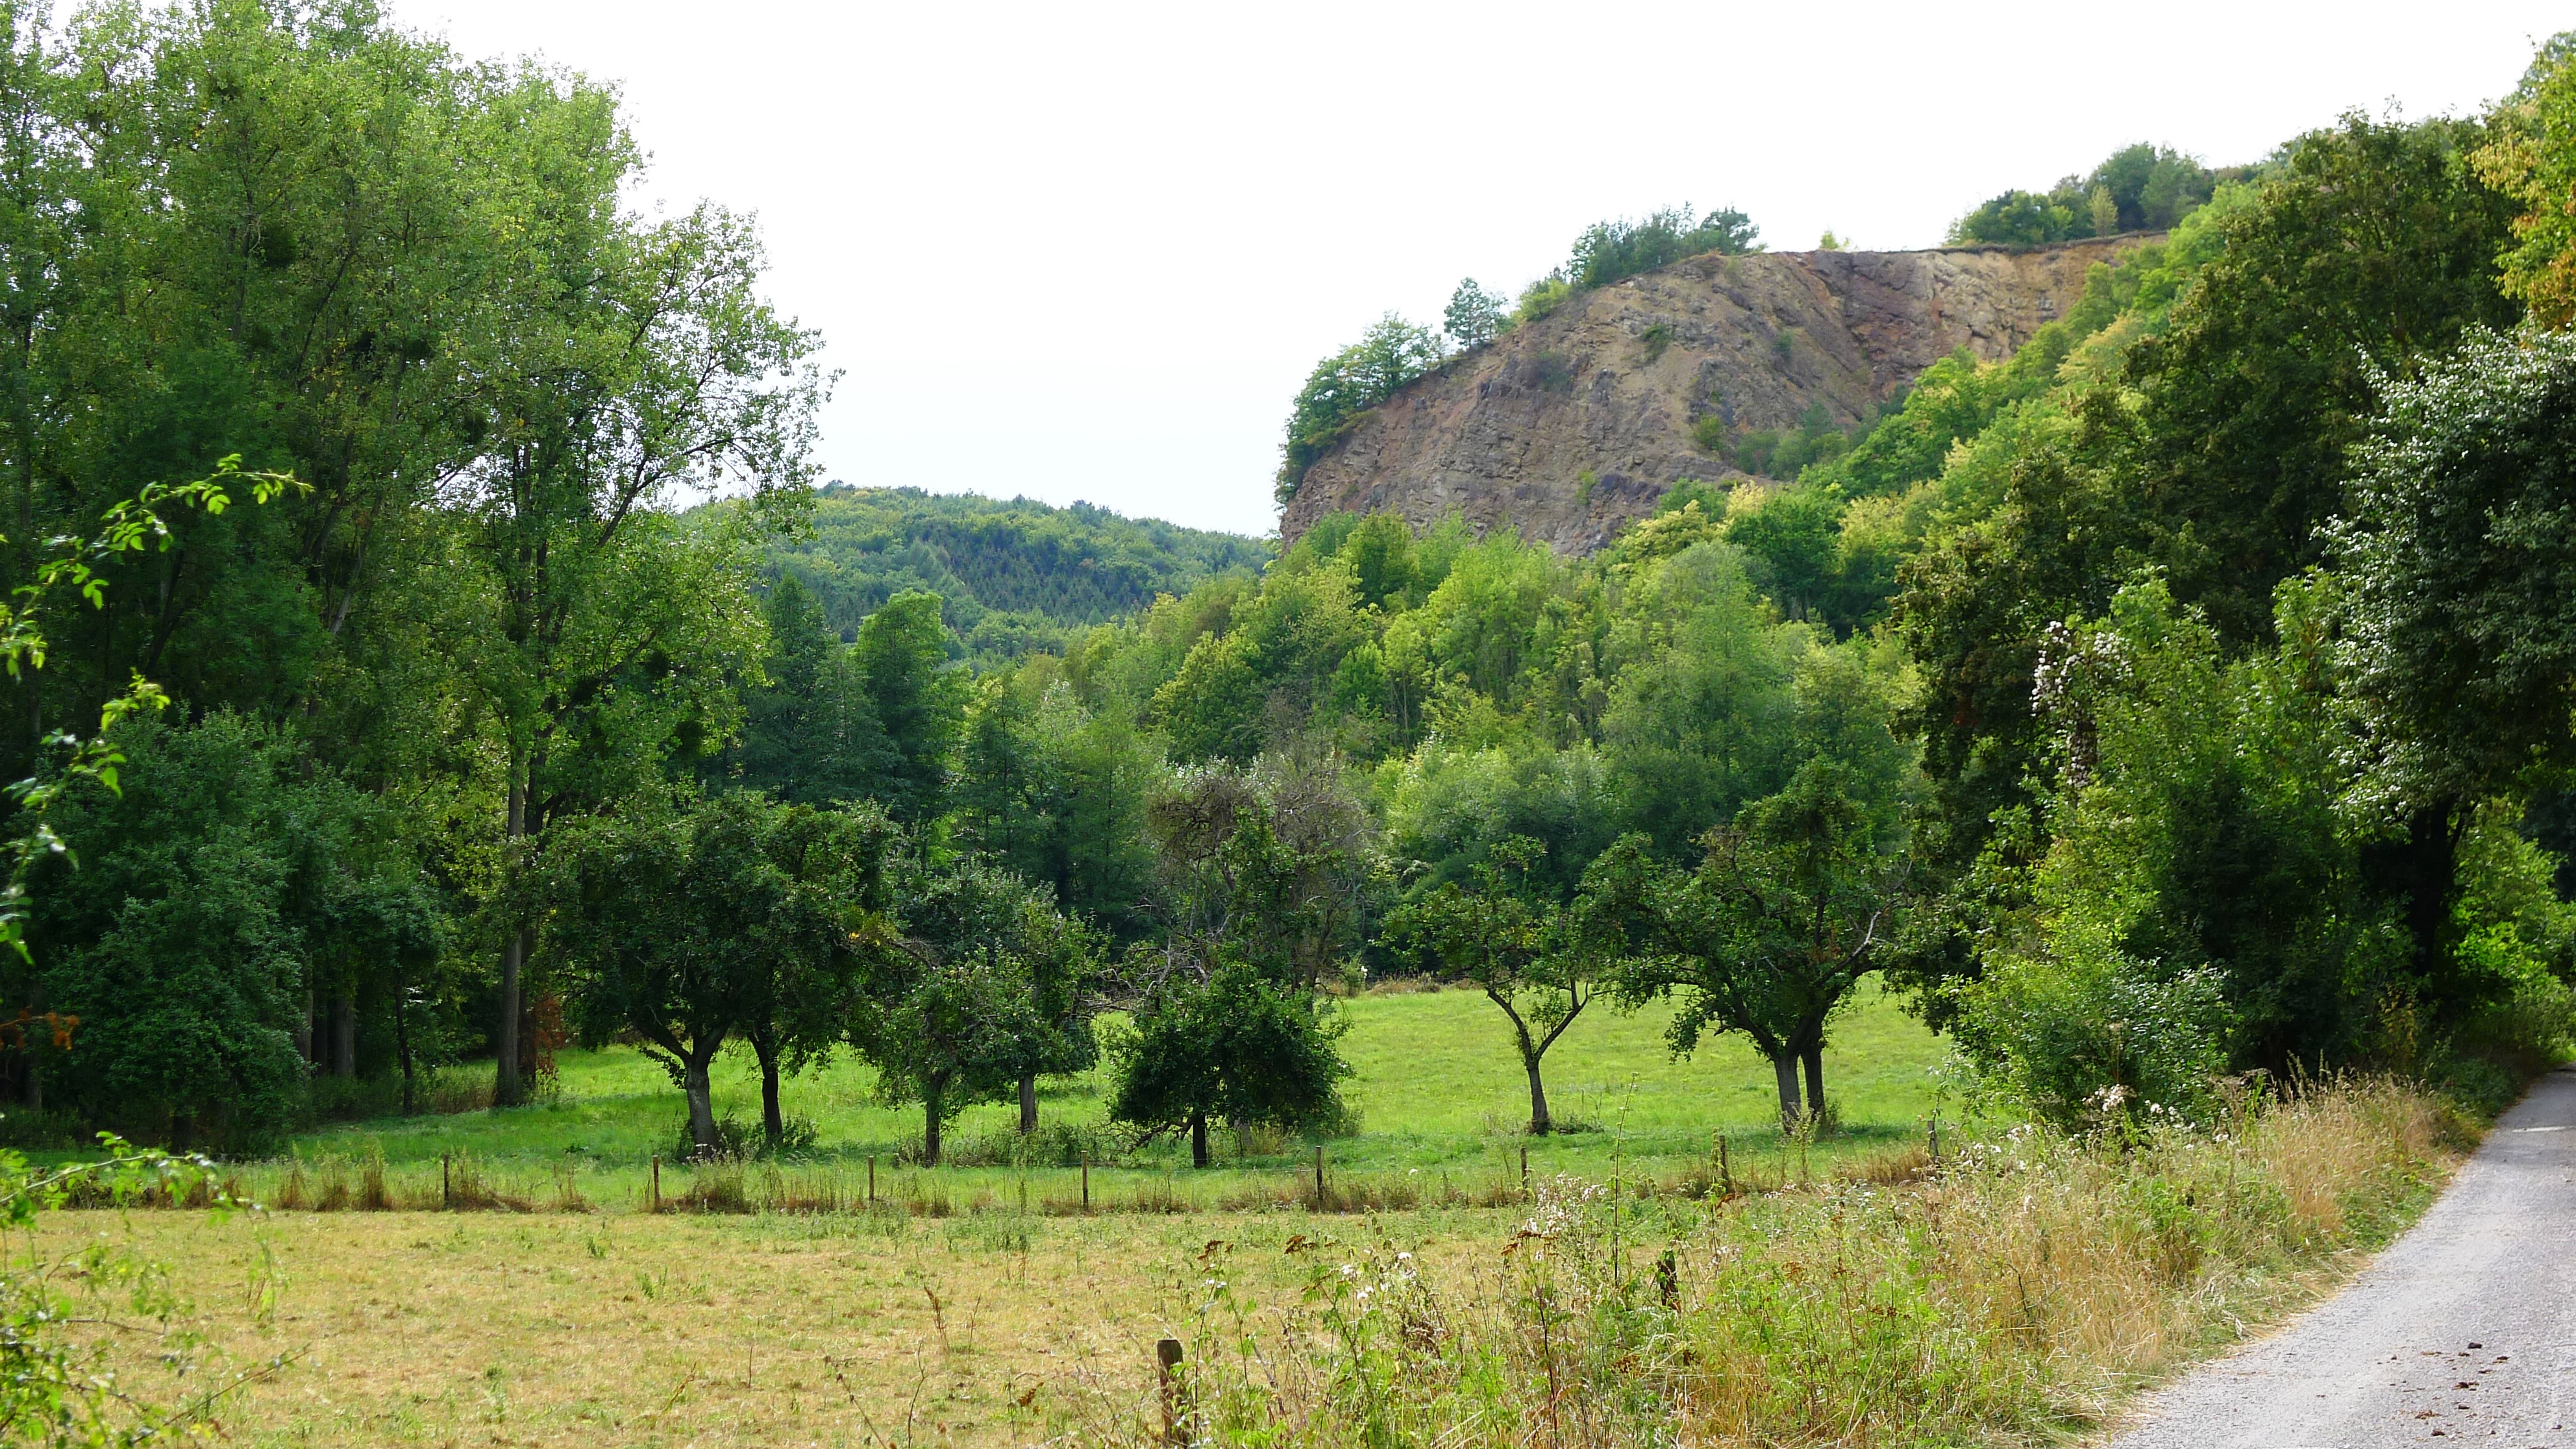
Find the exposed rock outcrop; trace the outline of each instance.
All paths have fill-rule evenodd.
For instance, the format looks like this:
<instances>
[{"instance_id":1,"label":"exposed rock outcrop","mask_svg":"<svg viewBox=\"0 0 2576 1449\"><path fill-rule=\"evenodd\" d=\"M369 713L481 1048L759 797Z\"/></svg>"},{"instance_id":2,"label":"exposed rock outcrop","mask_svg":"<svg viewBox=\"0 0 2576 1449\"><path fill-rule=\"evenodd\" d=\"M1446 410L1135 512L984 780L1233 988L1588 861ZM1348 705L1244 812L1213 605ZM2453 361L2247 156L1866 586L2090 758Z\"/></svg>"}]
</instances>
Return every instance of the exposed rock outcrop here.
<instances>
[{"instance_id":1,"label":"exposed rock outcrop","mask_svg":"<svg viewBox=\"0 0 2576 1449\"><path fill-rule=\"evenodd\" d=\"M1705 256L1570 298L1553 314L1456 358L1398 392L1311 467L1282 515L1282 537L1291 542L1324 513L1397 511L1420 527L1455 509L1480 530L1509 525L1568 554L1594 551L1684 477L1716 480L1732 472L1693 440L1693 425L1713 412L1734 430L1795 428L1814 404L1845 428L1872 417L1931 363L1964 345L1981 359L2001 359L2080 298L2089 266L2117 261L2153 236L2127 236L2025 251L1994 248Z\"/></svg>"}]
</instances>

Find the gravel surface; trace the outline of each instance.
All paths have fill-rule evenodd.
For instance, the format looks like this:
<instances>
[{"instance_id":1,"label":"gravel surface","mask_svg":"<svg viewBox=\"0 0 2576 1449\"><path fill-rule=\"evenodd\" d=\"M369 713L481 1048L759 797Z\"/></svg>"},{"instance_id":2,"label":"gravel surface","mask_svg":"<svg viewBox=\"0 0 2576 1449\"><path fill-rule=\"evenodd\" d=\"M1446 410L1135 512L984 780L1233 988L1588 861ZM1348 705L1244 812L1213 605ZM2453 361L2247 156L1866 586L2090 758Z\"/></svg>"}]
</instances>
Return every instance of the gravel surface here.
<instances>
[{"instance_id":1,"label":"gravel surface","mask_svg":"<svg viewBox=\"0 0 2576 1449\"><path fill-rule=\"evenodd\" d=\"M2438 1443L2507 1446L2576 1446L2576 1266L2576 1070L2549 1075L2503 1119L2442 1197L2353 1284L2276 1335L2245 1345L2145 1399L2116 1449L2284 1449Z\"/></svg>"}]
</instances>

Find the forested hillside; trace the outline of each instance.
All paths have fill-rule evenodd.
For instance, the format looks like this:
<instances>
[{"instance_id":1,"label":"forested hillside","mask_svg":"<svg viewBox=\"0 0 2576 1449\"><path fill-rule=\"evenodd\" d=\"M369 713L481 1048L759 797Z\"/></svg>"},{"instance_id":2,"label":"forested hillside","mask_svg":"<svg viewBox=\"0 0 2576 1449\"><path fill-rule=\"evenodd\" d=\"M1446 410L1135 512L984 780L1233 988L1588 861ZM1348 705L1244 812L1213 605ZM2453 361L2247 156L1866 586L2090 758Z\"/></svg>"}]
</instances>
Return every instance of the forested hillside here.
<instances>
[{"instance_id":1,"label":"forested hillside","mask_svg":"<svg viewBox=\"0 0 2576 1449\"><path fill-rule=\"evenodd\" d=\"M919 590L941 596L944 619L975 658L1007 658L1036 649L1060 650L1071 632L1139 610L1161 593L1183 593L1213 576L1257 572L1271 554L1265 543L1242 536L1181 528L1158 520L1133 520L1080 502L1062 510L1025 499L1002 501L971 495L934 495L915 489L860 489L833 483L820 491L810 519L810 534L772 545L772 557L819 599L827 623L852 640L864 617L896 594Z\"/></svg>"}]
</instances>

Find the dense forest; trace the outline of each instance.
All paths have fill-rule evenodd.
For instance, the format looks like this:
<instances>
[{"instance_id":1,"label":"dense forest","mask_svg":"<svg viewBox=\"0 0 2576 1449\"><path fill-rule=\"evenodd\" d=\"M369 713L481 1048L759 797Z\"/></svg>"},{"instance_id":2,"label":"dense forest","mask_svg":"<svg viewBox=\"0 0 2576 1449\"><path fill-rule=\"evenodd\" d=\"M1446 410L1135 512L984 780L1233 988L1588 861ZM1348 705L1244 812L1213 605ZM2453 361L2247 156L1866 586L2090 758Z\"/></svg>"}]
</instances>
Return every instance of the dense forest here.
<instances>
[{"instance_id":1,"label":"dense forest","mask_svg":"<svg viewBox=\"0 0 2576 1449\"><path fill-rule=\"evenodd\" d=\"M965 1104L1015 1098L1034 1129L1040 1079L1108 1062L1115 1120L1206 1147L1212 1126L1341 1127L1335 994L1393 973L1469 983L1508 1021L1543 1133L1546 1051L1578 1014L1672 1002L1674 1052L1740 1036L1772 1063L1784 1127L1831 1124L1821 1050L1864 980L1883 979L1957 1044L1984 1089L2076 1127L2212 1110L2227 1077L2381 1066L2493 1098L2570 1034L2576 917L2556 888L2575 738L2576 433L2575 64L2554 44L2492 115L2414 122L2344 117L2240 176L2124 151L2084 184L2087 227L2172 226L2008 361L1945 360L1860 438L1801 448L1794 483L1686 484L1600 555L1574 563L1512 536L1335 515L1281 551L1099 513L814 487L815 342L768 306L751 224L715 208L647 218L620 204L639 161L610 92L556 71L474 65L353 5L289 14L239 2L174 13L102 6L7 50L0 167L0 479L7 480L14 838L5 1129L29 1141L93 1130L248 1153L318 1115L418 1110L469 1069L501 1105L544 1091L554 1050L625 1041L668 1068L700 1148L719 1149L709 1066L743 1045L769 1082L764 1137L782 1140L777 1081L834 1052L863 1055L888 1100L920 1104L925 1161ZM1678 211L1589 231L1557 288L1756 238L1740 214ZM1444 343L1393 318L1301 395L1288 461ZM1461 325L1503 326L1500 300L1462 288Z\"/></svg>"},{"instance_id":2,"label":"dense forest","mask_svg":"<svg viewBox=\"0 0 2576 1449\"><path fill-rule=\"evenodd\" d=\"M1072 634L1146 607L1160 594L1181 593L1214 576L1259 572L1271 553L1259 540L1122 517L1084 503L1059 510L1021 498L1005 502L964 494L934 495L915 489L858 489L836 483L821 489L806 528L770 546L772 566L792 573L820 600L826 621L849 642L866 616L901 592L927 592L940 596L944 620L974 660L1006 659L1037 650L1060 652Z\"/></svg>"}]
</instances>

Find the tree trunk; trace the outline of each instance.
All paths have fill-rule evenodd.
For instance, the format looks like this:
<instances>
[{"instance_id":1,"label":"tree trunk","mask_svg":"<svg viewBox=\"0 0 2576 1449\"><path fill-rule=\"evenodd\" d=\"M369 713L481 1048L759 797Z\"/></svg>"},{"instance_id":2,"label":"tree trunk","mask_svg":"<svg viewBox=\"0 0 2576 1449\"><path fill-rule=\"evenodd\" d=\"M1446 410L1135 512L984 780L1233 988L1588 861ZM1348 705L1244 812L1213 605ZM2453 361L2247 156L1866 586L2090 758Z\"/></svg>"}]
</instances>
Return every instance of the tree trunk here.
<instances>
[{"instance_id":1,"label":"tree trunk","mask_svg":"<svg viewBox=\"0 0 2576 1449\"><path fill-rule=\"evenodd\" d=\"M519 1066L521 1023L521 976L524 944L522 934L512 929L506 936L502 950L499 1011L496 1041L496 1071L493 1106L500 1107L517 1105L522 1094Z\"/></svg>"},{"instance_id":2,"label":"tree trunk","mask_svg":"<svg viewBox=\"0 0 2576 1449\"><path fill-rule=\"evenodd\" d=\"M1772 1059L1780 1105L1783 1132L1796 1132L1802 1116L1797 1057L1795 1052L1784 1052Z\"/></svg>"},{"instance_id":3,"label":"tree trunk","mask_svg":"<svg viewBox=\"0 0 2576 1449\"><path fill-rule=\"evenodd\" d=\"M1205 1169L1212 1163L1205 1115L1197 1115L1190 1119L1193 1168Z\"/></svg>"},{"instance_id":4,"label":"tree trunk","mask_svg":"<svg viewBox=\"0 0 2576 1449\"><path fill-rule=\"evenodd\" d=\"M711 1156L718 1143L716 1123L712 1110L709 1068L705 1060L691 1060L684 1070L684 1088L687 1098L692 1139L699 1156Z\"/></svg>"},{"instance_id":5,"label":"tree trunk","mask_svg":"<svg viewBox=\"0 0 2576 1449\"><path fill-rule=\"evenodd\" d=\"M520 1052L522 975L529 933L514 927L506 930L502 951L494 1106L516 1106L521 1100ZM525 785L514 778L508 788L505 821L505 846L514 850L525 831Z\"/></svg>"},{"instance_id":6,"label":"tree trunk","mask_svg":"<svg viewBox=\"0 0 2576 1449\"><path fill-rule=\"evenodd\" d=\"M1532 1057L1525 1061L1531 1103L1530 1134L1544 1136L1552 1132L1552 1120L1545 1096L1539 1059Z\"/></svg>"},{"instance_id":7,"label":"tree trunk","mask_svg":"<svg viewBox=\"0 0 2576 1449\"><path fill-rule=\"evenodd\" d=\"M294 1044L299 1056L309 1069L317 1062L314 1047L314 1021L316 1009L315 995L308 986L303 1012L293 1032Z\"/></svg>"},{"instance_id":8,"label":"tree trunk","mask_svg":"<svg viewBox=\"0 0 2576 1449\"><path fill-rule=\"evenodd\" d=\"M24 1070L23 1085L23 1104L30 1111L42 1111L44 1107L43 1076L43 1051L49 1043L49 1036L42 1034L50 1028L50 1022L31 1023L29 1034L22 1041L21 1050ZM41 1016L45 1010L45 995L40 981L31 986L28 1011Z\"/></svg>"},{"instance_id":9,"label":"tree trunk","mask_svg":"<svg viewBox=\"0 0 2576 1449\"><path fill-rule=\"evenodd\" d=\"M404 984L398 977L393 995L394 1019L399 1068L403 1085L402 1092L403 1111L407 1115L417 1110L414 1062L407 1030L406 993Z\"/></svg>"},{"instance_id":10,"label":"tree trunk","mask_svg":"<svg viewBox=\"0 0 2576 1449\"><path fill-rule=\"evenodd\" d=\"M2406 921L2414 940L2416 975L2440 996L2451 995L2450 965L2451 903L2457 872L2457 841L2452 829L2453 806L2447 801L2415 811L2409 821L2407 838L2402 846Z\"/></svg>"},{"instance_id":11,"label":"tree trunk","mask_svg":"<svg viewBox=\"0 0 2576 1449\"><path fill-rule=\"evenodd\" d=\"M935 1090L925 1093L925 1127L924 1166L932 1168L939 1167L942 1157L942 1130L941 1093Z\"/></svg>"},{"instance_id":12,"label":"tree trunk","mask_svg":"<svg viewBox=\"0 0 2576 1449\"><path fill-rule=\"evenodd\" d=\"M356 1075L357 1009L353 994L335 998L332 1006L331 1041L333 1076L343 1079L353 1079Z\"/></svg>"},{"instance_id":13,"label":"tree trunk","mask_svg":"<svg viewBox=\"0 0 2576 1449\"><path fill-rule=\"evenodd\" d=\"M783 1139L784 1127L780 1101L780 1074L775 1041L765 1033L752 1035L751 1041L762 1073L763 1105L763 1123L766 1142L773 1148Z\"/></svg>"},{"instance_id":14,"label":"tree trunk","mask_svg":"<svg viewBox=\"0 0 2576 1449\"><path fill-rule=\"evenodd\" d=\"M1022 1135L1034 1134L1038 1123L1037 1078L1033 1071L1022 1075L1019 1084L1019 1103L1020 1109L1019 1130Z\"/></svg>"},{"instance_id":15,"label":"tree trunk","mask_svg":"<svg viewBox=\"0 0 2576 1449\"><path fill-rule=\"evenodd\" d=\"M1826 1100L1821 1063L1821 1045L1810 1045L1803 1054L1806 1089L1806 1112L1821 1127L1826 1121Z\"/></svg>"}]
</instances>

